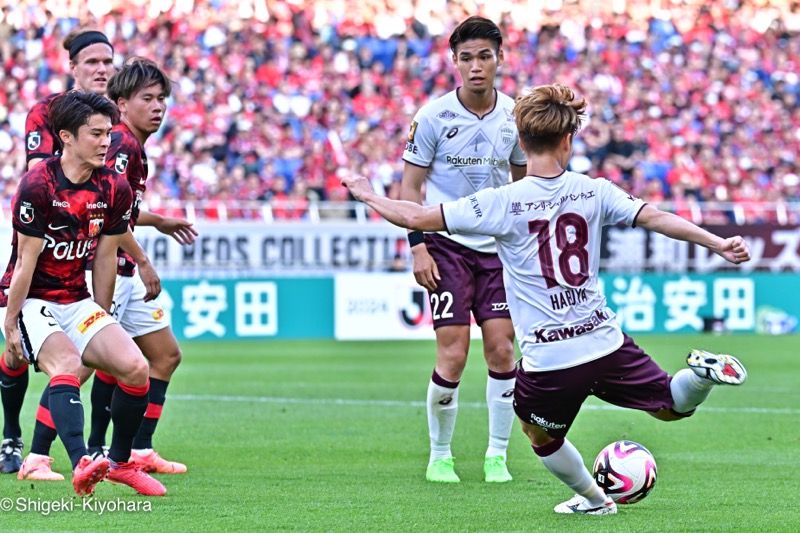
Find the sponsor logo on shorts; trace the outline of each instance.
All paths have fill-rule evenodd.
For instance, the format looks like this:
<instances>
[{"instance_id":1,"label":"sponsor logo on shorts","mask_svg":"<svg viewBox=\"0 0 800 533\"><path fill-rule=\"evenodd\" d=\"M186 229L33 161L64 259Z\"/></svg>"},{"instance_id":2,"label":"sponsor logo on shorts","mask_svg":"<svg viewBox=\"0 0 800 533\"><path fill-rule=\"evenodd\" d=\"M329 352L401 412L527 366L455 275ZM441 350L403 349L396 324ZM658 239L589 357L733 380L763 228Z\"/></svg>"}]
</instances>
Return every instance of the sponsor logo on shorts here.
<instances>
[{"instance_id":1,"label":"sponsor logo on shorts","mask_svg":"<svg viewBox=\"0 0 800 533\"><path fill-rule=\"evenodd\" d=\"M507 303L503 302L501 303L492 303L492 311L507 311L509 308Z\"/></svg>"},{"instance_id":2,"label":"sponsor logo on shorts","mask_svg":"<svg viewBox=\"0 0 800 533\"><path fill-rule=\"evenodd\" d=\"M512 397L514 393L514 389L509 389L501 395L503 398L507 398Z\"/></svg>"},{"instance_id":3,"label":"sponsor logo on shorts","mask_svg":"<svg viewBox=\"0 0 800 533\"><path fill-rule=\"evenodd\" d=\"M530 422L539 426L546 429L551 429L556 430L560 429L564 429L568 426L565 424L558 424L547 420L531 412L530 418Z\"/></svg>"},{"instance_id":4,"label":"sponsor logo on shorts","mask_svg":"<svg viewBox=\"0 0 800 533\"><path fill-rule=\"evenodd\" d=\"M78 327L79 333L84 334L90 328L98 321L103 318L109 315L103 310L99 310L94 313L81 323Z\"/></svg>"},{"instance_id":5,"label":"sponsor logo on shorts","mask_svg":"<svg viewBox=\"0 0 800 533\"><path fill-rule=\"evenodd\" d=\"M600 310L596 310L589 320L582 325L551 329L550 330L543 328L534 331L536 344L543 343L554 342L582 335L591 331L609 319L608 315Z\"/></svg>"},{"instance_id":6,"label":"sponsor logo on shorts","mask_svg":"<svg viewBox=\"0 0 800 533\"><path fill-rule=\"evenodd\" d=\"M152 312L152 316L154 320L158 321L162 319L164 316L164 310L159 308L158 310Z\"/></svg>"}]
</instances>

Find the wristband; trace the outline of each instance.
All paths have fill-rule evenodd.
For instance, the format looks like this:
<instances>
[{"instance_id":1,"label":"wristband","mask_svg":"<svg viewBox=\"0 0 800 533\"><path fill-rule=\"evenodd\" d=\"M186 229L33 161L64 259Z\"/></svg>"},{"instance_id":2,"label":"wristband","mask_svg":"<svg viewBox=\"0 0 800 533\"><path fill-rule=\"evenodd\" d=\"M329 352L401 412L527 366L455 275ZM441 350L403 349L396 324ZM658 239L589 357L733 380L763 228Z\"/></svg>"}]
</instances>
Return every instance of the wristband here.
<instances>
[{"instance_id":1,"label":"wristband","mask_svg":"<svg viewBox=\"0 0 800 533\"><path fill-rule=\"evenodd\" d=\"M421 231L412 231L408 233L408 241L411 248L415 247L417 245L424 243L424 233Z\"/></svg>"}]
</instances>

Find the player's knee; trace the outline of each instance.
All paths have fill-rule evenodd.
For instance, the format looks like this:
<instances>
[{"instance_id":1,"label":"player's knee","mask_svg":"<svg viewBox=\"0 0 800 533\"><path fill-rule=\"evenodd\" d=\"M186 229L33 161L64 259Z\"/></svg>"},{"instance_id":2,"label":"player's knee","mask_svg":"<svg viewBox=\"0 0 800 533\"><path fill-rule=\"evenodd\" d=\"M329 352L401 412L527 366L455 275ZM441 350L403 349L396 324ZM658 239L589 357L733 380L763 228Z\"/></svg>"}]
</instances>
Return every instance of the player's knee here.
<instances>
[{"instance_id":1,"label":"player's knee","mask_svg":"<svg viewBox=\"0 0 800 533\"><path fill-rule=\"evenodd\" d=\"M121 382L123 382L128 385L137 387L145 385L149 379L149 365L146 359L140 356L131 358L120 376L114 376Z\"/></svg>"},{"instance_id":2,"label":"player's knee","mask_svg":"<svg viewBox=\"0 0 800 533\"><path fill-rule=\"evenodd\" d=\"M514 344L505 340L489 344L484 344L484 355L490 367L503 367L504 372L513 368L514 360Z\"/></svg>"},{"instance_id":3,"label":"player's knee","mask_svg":"<svg viewBox=\"0 0 800 533\"><path fill-rule=\"evenodd\" d=\"M80 377L84 368L80 356L76 353L74 354L64 354L58 357L51 359L48 363L43 365L40 360L40 367L45 366L47 369L51 377L55 375L75 375L80 381Z\"/></svg>"},{"instance_id":4,"label":"player's knee","mask_svg":"<svg viewBox=\"0 0 800 533\"><path fill-rule=\"evenodd\" d=\"M182 352L177 343L172 346L153 355L147 354L147 356L153 369L159 374L171 375L175 371L182 361Z\"/></svg>"},{"instance_id":5,"label":"player's knee","mask_svg":"<svg viewBox=\"0 0 800 533\"><path fill-rule=\"evenodd\" d=\"M165 356L165 363L166 369L170 374L174 372L180 364L182 360L182 351L176 344L172 349L167 352Z\"/></svg>"}]
</instances>

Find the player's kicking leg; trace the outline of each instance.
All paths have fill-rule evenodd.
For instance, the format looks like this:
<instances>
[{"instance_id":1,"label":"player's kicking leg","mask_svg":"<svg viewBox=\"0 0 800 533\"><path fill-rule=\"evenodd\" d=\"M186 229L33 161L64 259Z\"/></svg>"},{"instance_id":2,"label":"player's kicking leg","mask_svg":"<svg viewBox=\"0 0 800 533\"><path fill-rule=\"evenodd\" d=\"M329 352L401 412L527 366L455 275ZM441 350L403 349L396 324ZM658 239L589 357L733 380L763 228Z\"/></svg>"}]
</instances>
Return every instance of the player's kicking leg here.
<instances>
[{"instance_id":1,"label":"player's kicking leg","mask_svg":"<svg viewBox=\"0 0 800 533\"><path fill-rule=\"evenodd\" d=\"M673 376L670 383L670 390L674 404L669 412L659 413L655 417L665 420L672 420L676 417L681 418L691 415L698 406L706 400L716 385L732 385L737 386L743 384L747 377L747 372L739 360L732 356L724 354L715 354L701 350L692 350L687 357L688 369L682 369Z\"/></svg>"}]
</instances>

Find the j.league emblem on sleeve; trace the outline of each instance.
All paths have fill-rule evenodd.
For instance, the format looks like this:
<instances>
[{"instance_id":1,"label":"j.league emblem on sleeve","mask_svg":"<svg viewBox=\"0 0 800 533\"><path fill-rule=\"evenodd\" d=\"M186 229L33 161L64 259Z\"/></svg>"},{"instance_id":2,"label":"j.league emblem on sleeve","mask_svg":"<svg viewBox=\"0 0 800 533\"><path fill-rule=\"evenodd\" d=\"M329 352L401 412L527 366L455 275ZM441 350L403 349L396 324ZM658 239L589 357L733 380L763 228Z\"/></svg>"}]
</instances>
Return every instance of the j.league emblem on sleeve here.
<instances>
[{"instance_id":1,"label":"j.league emblem on sleeve","mask_svg":"<svg viewBox=\"0 0 800 533\"><path fill-rule=\"evenodd\" d=\"M126 172L128 164L129 158L128 154L118 154L115 161L115 171L121 174Z\"/></svg>"},{"instance_id":2,"label":"j.league emblem on sleeve","mask_svg":"<svg viewBox=\"0 0 800 533\"><path fill-rule=\"evenodd\" d=\"M28 134L27 141L27 146L28 150L35 150L40 146L41 142L41 134L37 131L32 131Z\"/></svg>"}]
</instances>

